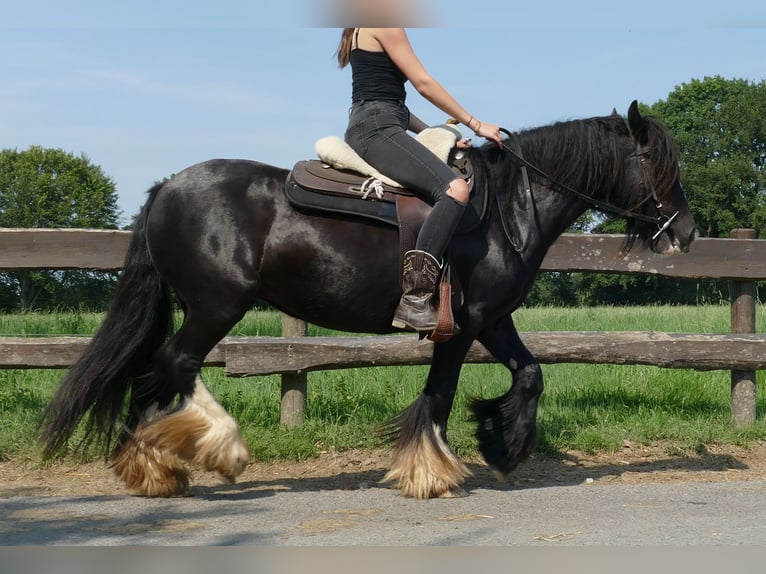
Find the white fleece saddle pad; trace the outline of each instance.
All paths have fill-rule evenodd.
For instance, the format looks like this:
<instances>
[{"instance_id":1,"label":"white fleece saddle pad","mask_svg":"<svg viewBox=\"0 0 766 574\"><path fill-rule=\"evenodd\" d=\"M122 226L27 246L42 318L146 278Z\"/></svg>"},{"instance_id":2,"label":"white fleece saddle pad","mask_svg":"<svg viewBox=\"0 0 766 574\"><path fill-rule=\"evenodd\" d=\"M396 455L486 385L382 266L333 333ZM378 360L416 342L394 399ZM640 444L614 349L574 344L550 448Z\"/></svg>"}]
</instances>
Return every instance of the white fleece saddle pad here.
<instances>
[{"instance_id":1,"label":"white fleece saddle pad","mask_svg":"<svg viewBox=\"0 0 766 574\"><path fill-rule=\"evenodd\" d=\"M390 186L397 187L402 187L399 183L378 172L363 159L342 139L336 136L328 136L318 140L315 144L315 151L321 161L337 169L351 170L376 179ZM423 144L445 163L448 161L449 155L458 140L463 137L460 131L456 126L444 124L427 128L419 133L415 139Z\"/></svg>"}]
</instances>

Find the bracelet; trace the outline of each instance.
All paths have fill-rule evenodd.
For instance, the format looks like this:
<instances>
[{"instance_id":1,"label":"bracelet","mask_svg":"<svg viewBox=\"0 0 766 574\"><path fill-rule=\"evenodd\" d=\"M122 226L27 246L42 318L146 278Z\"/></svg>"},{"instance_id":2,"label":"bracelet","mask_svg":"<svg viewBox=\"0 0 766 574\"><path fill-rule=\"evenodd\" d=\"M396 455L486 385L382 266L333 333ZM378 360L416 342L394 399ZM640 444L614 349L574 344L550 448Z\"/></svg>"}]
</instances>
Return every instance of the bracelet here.
<instances>
[{"instance_id":1,"label":"bracelet","mask_svg":"<svg viewBox=\"0 0 766 574\"><path fill-rule=\"evenodd\" d=\"M479 135L478 133L482 126L482 122L478 120L478 126L474 131L475 134L478 135Z\"/></svg>"},{"instance_id":2,"label":"bracelet","mask_svg":"<svg viewBox=\"0 0 766 574\"><path fill-rule=\"evenodd\" d=\"M469 120L464 124L471 129L470 124L474 119L473 115L472 114L469 118Z\"/></svg>"}]
</instances>

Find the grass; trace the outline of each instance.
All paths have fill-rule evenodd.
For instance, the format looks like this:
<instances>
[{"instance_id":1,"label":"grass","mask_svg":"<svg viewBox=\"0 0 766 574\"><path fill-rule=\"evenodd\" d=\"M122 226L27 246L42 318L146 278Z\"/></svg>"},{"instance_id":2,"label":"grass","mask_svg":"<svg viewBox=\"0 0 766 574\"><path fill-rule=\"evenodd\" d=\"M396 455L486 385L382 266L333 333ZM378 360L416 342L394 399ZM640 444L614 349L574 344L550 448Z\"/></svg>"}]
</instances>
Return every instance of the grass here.
<instances>
[{"instance_id":1,"label":"grass","mask_svg":"<svg viewBox=\"0 0 766 574\"><path fill-rule=\"evenodd\" d=\"M546 389L540 401L538 449L548 452L576 449L588 452L613 451L627 441L640 445L669 440L683 449L697 450L701 446L718 443L746 446L752 441L766 439L766 400L760 391L756 423L745 429L735 429L730 422L730 374L724 371L701 372L640 366L543 364ZM381 367L309 373L307 423L296 429L286 429L279 424L280 377L276 376L228 379L219 368L204 368L203 378L226 409L236 418L256 460L303 459L329 449L371 448L379 444L374 432L376 427L408 406L421 390L427 373L427 367ZM728 332L730 319L728 306L685 307L587 308L576 309L534 308L520 310L515 317L520 331L559 330L597 331L650 330L674 332ZM56 370L0 370L0 459L38 459L35 427L36 421L64 372ZM465 365L450 422L450 442L458 454L468 457L476 452L472 423L468 420L467 401L474 396L488 397L504 393L510 383L508 372L499 365ZM96 331L102 316L95 313L0 315L0 336L87 335ZM254 310L233 329L232 335L279 335L279 314ZM312 326L310 335L326 334L331 332ZM756 325L764 325L763 310L759 308ZM92 450L77 455L86 459L96 456ZM762 373L758 373L759 389L763 382Z\"/></svg>"}]
</instances>

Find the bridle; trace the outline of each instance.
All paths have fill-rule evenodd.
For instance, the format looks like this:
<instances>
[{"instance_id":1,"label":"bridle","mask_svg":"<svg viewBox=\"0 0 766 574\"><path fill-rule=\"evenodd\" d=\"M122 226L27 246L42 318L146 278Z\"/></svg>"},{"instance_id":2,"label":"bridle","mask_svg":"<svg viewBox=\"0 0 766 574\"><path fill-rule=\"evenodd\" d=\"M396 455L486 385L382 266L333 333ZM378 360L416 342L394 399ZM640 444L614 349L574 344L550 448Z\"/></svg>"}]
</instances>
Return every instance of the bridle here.
<instances>
[{"instance_id":1,"label":"bridle","mask_svg":"<svg viewBox=\"0 0 766 574\"><path fill-rule=\"evenodd\" d=\"M636 150L630 157L635 158L638 162L642 176L639 184L642 190L648 185L649 191L639 203L628 209L623 209L607 202L598 200L567 185L554 180L541 169L528 161L523 157L513 134L505 128L500 128L500 132L508 136L508 140L502 142L502 147L514 157L522 166L522 175L527 193L531 193L531 188L526 170L529 169L550 182L549 187L554 191L568 193L577 197L600 211L614 214L620 217L657 225L658 230L652 237L652 241L656 240L663 232L667 230L679 214L679 210L670 216L664 215L661 210L663 206L647 170L645 155L651 150L642 146L635 137L633 138L636 143ZM658 216L654 217L634 212L651 199L654 203ZM514 146L509 146L506 141L512 142Z\"/></svg>"}]
</instances>

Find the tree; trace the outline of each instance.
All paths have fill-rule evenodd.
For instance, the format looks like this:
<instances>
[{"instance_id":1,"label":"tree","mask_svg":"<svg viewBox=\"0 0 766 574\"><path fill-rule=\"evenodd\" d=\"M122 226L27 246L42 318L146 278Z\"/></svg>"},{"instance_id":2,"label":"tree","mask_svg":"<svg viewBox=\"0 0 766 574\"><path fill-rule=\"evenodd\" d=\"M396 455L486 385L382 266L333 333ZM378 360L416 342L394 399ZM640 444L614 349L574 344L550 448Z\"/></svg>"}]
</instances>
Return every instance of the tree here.
<instances>
[{"instance_id":1,"label":"tree","mask_svg":"<svg viewBox=\"0 0 766 574\"><path fill-rule=\"evenodd\" d=\"M0 150L0 227L35 228L90 228L117 229L120 215L114 182L84 156L75 156L59 149L46 149L34 145L26 151ZM18 271L0 274L0 291L6 295L0 299L0 304L7 305L9 292L15 292L19 299L22 311L37 307L59 307L61 302L59 298L64 291L70 300L79 292L84 294L97 286L113 282L113 274L101 274L85 271ZM84 300L101 300L105 298L91 293Z\"/></svg>"},{"instance_id":2,"label":"tree","mask_svg":"<svg viewBox=\"0 0 766 574\"><path fill-rule=\"evenodd\" d=\"M766 82L752 83L741 79L727 80L716 76L692 81L675 89L666 100L655 103L648 111L662 120L675 137L682 159L682 174L691 209L704 235L710 237L729 237L731 229L739 227L754 227L759 238L766 236L766 96Z\"/></svg>"}]
</instances>

